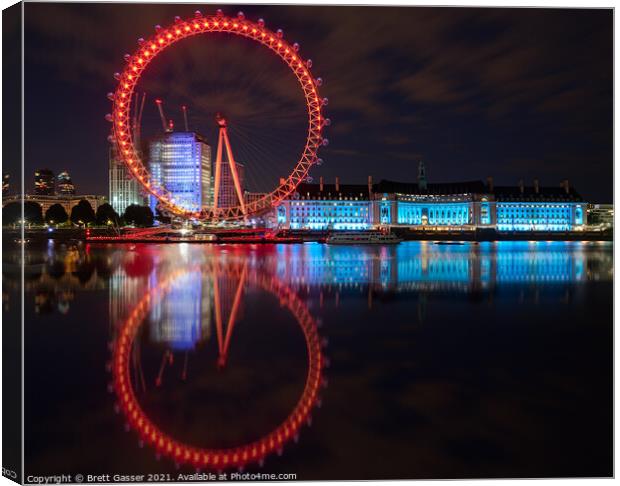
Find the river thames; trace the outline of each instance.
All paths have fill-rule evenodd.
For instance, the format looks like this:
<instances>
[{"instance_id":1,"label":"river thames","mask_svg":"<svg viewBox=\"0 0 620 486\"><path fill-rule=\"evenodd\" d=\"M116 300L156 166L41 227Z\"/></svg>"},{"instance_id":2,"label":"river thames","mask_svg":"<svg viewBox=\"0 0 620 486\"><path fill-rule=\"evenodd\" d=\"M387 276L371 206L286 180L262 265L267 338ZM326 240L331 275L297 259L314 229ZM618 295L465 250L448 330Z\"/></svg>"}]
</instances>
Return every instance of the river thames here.
<instances>
[{"instance_id":1,"label":"river thames","mask_svg":"<svg viewBox=\"0 0 620 486\"><path fill-rule=\"evenodd\" d=\"M392 246L330 246L321 244L259 245L139 244L116 245L50 242L26 247L25 288L25 475L76 474L164 474L163 479L177 480L178 473L245 471L296 475L298 480L353 479L612 476L613 255L611 242L511 242L440 245L429 242L408 242ZM3 267L3 316L19 320L20 281L16 254L5 248Z\"/></svg>"}]
</instances>

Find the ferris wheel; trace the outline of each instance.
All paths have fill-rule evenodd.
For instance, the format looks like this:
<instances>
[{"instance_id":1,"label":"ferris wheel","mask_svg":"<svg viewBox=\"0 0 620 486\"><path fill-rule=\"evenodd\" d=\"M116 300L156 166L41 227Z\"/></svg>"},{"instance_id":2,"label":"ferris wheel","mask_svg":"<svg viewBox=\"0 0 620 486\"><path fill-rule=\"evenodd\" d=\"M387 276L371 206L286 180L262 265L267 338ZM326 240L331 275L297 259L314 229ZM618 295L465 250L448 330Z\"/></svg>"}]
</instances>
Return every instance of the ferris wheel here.
<instances>
[{"instance_id":1,"label":"ferris wheel","mask_svg":"<svg viewBox=\"0 0 620 486\"><path fill-rule=\"evenodd\" d=\"M318 157L319 148L328 144L328 140L323 137L323 129L331 123L322 113L329 100L319 95L319 88L322 84L321 78L316 78L311 74L312 61L300 56L298 43L290 44L285 40L281 28L274 32L266 28L263 18L255 22L247 20L241 11L234 18L225 15L220 9L213 15L203 15L200 11L196 11L193 18L183 19L176 17L174 23L168 27L156 26L156 33L148 39L139 39L139 48L134 54L124 56L127 63L124 72L115 74L118 84L116 91L108 94L114 111L105 117L112 123L112 140L122 161L130 173L141 185L145 191L154 197L164 210L179 217L204 221L228 221L245 219L251 216L266 212L294 193L300 183L307 179L311 167L322 162ZM307 131L304 147L297 160L290 163L290 172L288 176L279 178L278 184L258 196L245 201L235 168L234 158L226 132L226 121L222 116L217 120L220 130L218 153L224 148L227 152L236 194L235 203L228 205L218 204L217 192L222 161L220 156L216 162L214 183L216 196L212 203L194 211L182 205L171 191L151 174L131 129L131 111L137 84L149 65L159 54L185 38L210 33L222 33L247 38L267 48L284 62L296 78L303 94L307 116Z\"/></svg>"}]
</instances>

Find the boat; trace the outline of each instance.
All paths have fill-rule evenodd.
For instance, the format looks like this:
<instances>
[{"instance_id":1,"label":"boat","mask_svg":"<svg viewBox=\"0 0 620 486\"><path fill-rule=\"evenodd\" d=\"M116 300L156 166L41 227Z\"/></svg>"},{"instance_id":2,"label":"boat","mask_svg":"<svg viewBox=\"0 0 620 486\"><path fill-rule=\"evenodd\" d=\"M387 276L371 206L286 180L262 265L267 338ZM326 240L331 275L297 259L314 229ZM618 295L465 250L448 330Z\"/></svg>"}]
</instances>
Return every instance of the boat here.
<instances>
[{"instance_id":1,"label":"boat","mask_svg":"<svg viewBox=\"0 0 620 486\"><path fill-rule=\"evenodd\" d=\"M194 241L209 242L214 242L218 239L216 235L208 233L209 234L201 233L195 233L193 237Z\"/></svg>"},{"instance_id":2,"label":"boat","mask_svg":"<svg viewBox=\"0 0 620 486\"><path fill-rule=\"evenodd\" d=\"M464 245L464 242L460 241L435 241L434 244L439 245Z\"/></svg>"},{"instance_id":3,"label":"boat","mask_svg":"<svg viewBox=\"0 0 620 486\"><path fill-rule=\"evenodd\" d=\"M337 245L373 244L379 244L383 245L388 244L397 244L404 240L393 234L376 231L352 231L350 232L344 232L332 233L326 238L326 244Z\"/></svg>"}]
</instances>

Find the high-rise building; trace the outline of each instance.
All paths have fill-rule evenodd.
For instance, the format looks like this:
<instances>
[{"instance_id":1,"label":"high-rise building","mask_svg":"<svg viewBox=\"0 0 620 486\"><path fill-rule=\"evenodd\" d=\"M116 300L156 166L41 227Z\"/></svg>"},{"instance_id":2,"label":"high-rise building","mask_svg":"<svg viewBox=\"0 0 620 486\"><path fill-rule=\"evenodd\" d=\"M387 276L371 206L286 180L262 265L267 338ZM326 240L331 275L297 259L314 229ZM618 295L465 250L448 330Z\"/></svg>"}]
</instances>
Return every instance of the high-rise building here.
<instances>
[{"instance_id":1,"label":"high-rise building","mask_svg":"<svg viewBox=\"0 0 620 486\"><path fill-rule=\"evenodd\" d=\"M142 194L139 183L130 175L125 165L119 158L115 147L111 145L109 155L109 202L118 214L122 215L127 207L132 204L141 205L145 205L145 198Z\"/></svg>"},{"instance_id":2,"label":"high-rise building","mask_svg":"<svg viewBox=\"0 0 620 486\"><path fill-rule=\"evenodd\" d=\"M57 181L56 186L58 195L75 195L75 187L68 172L63 170L57 177Z\"/></svg>"},{"instance_id":3,"label":"high-rise building","mask_svg":"<svg viewBox=\"0 0 620 486\"><path fill-rule=\"evenodd\" d=\"M229 162L223 160L221 167L221 176L218 200L218 207L224 208L229 207L239 206L240 204L234 184L234 180L230 168ZM236 162L236 169L242 194L244 193L245 179L245 168L243 164Z\"/></svg>"},{"instance_id":4,"label":"high-rise building","mask_svg":"<svg viewBox=\"0 0 620 486\"><path fill-rule=\"evenodd\" d=\"M7 172L3 172L2 181L2 193L3 197L8 195L9 194L10 186L10 176Z\"/></svg>"},{"instance_id":5,"label":"high-rise building","mask_svg":"<svg viewBox=\"0 0 620 486\"><path fill-rule=\"evenodd\" d=\"M34 191L36 195L55 195L54 176L52 171L48 169L37 169L35 172L35 191Z\"/></svg>"},{"instance_id":6,"label":"high-rise building","mask_svg":"<svg viewBox=\"0 0 620 486\"><path fill-rule=\"evenodd\" d=\"M213 197L211 157L211 146L198 134L194 132L169 132L150 141L149 148L149 163L151 175L154 182L162 186L171 193L176 205L191 211L200 211L203 207L211 205ZM154 213L157 203L156 198L151 197L150 206Z\"/></svg>"}]
</instances>

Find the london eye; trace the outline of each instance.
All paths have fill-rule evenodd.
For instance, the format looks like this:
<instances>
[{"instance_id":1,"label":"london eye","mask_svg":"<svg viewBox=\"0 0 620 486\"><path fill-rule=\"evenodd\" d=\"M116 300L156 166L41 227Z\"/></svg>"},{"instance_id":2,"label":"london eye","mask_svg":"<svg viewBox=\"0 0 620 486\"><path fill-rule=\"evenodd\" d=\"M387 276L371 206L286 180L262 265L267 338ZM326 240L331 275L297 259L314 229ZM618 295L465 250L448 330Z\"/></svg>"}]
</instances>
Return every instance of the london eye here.
<instances>
[{"instance_id":1,"label":"london eye","mask_svg":"<svg viewBox=\"0 0 620 486\"><path fill-rule=\"evenodd\" d=\"M323 114L327 100L318 93L323 80L314 77L311 71L312 61L301 56L299 44L286 41L282 30L270 31L261 18L255 22L248 20L241 11L236 17L228 17L219 9L215 15L204 15L197 10L192 18L184 19L176 17L174 23L167 27L156 26L156 33L148 39L139 39L139 48L131 55L125 55L126 64L124 72L115 74L118 84L115 92L108 95L112 103L112 113L106 117L112 124L111 140L115 145L119 157L125 165L129 173L156 202L169 213L178 217L206 222L243 220L266 212L294 193L298 185L309 177L309 172L313 165L321 163L318 154L320 147L328 143L323 134L324 127L330 124ZM288 174L278 174L273 185L250 198L244 196L227 132L227 121L224 115L218 115L218 141L212 186L214 194L208 203L191 208L181 203L172 191L153 175L143 155L132 127L132 109L136 109L136 96L139 82L154 59L180 41L201 34L210 34L224 41L222 34L248 39L265 48L282 61L294 76L305 104L306 132L302 151L288 161ZM223 170L228 170L234 183L235 203L221 204L217 197ZM188 114L183 106L185 120Z\"/></svg>"}]
</instances>

